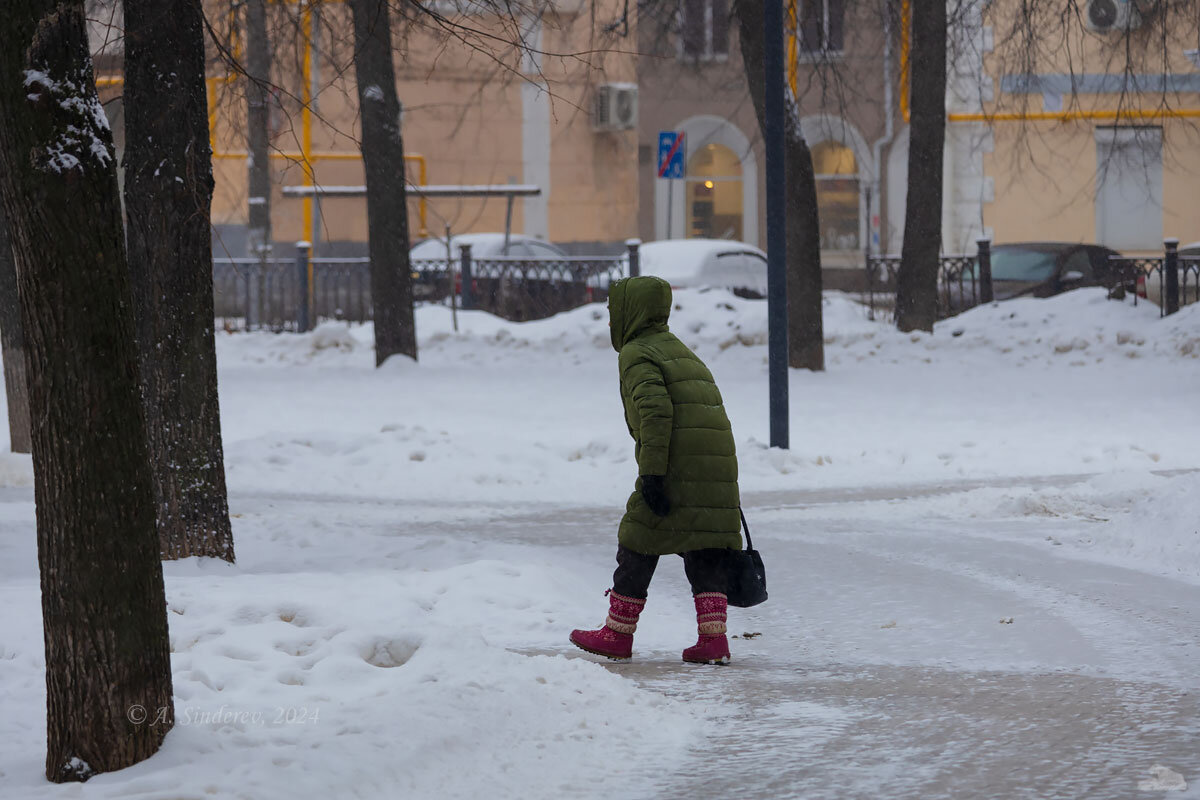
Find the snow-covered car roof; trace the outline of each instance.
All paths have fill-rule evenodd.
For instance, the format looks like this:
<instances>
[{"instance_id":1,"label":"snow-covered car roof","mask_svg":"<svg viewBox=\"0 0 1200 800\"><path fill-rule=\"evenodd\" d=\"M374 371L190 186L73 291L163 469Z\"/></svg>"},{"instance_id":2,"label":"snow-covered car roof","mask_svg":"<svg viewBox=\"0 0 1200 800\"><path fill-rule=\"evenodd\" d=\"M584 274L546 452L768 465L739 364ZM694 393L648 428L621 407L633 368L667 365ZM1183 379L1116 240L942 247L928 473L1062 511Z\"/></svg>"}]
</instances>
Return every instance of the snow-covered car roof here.
<instances>
[{"instance_id":1,"label":"snow-covered car roof","mask_svg":"<svg viewBox=\"0 0 1200 800\"><path fill-rule=\"evenodd\" d=\"M473 256L484 258L499 256L503 254L505 236L503 232L484 232L455 235L450 236L454 254L457 258L463 245L471 245ZM535 243L535 251L531 254L548 256L566 255L561 249L546 241L522 234L511 234L509 238L509 253L515 256L526 256L532 253L523 246L527 243ZM410 259L443 259L446 255L446 243L444 237L423 240L412 247L410 251Z\"/></svg>"},{"instance_id":2,"label":"snow-covered car roof","mask_svg":"<svg viewBox=\"0 0 1200 800\"><path fill-rule=\"evenodd\" d=\"M749 290L765 295L767 288L767 265L766 254L757 248L738 241L705 239L688 239L684 240L667 240L645 243L640 248L640 270L642 274L653 275L663 278L677 288L712 287Z\"/></svg>"},{"instance_id":3,"label":"snow-covered car roof","mask_svg":"<svg viewBox=\"0 0 1200 800\"><path fill-rule=\"evenodd\" d=\"M1185 255L1200 255L1200 240L1186 245L1184 245L1179 248L1179 252Z\"/></svg>"}]
</instances>

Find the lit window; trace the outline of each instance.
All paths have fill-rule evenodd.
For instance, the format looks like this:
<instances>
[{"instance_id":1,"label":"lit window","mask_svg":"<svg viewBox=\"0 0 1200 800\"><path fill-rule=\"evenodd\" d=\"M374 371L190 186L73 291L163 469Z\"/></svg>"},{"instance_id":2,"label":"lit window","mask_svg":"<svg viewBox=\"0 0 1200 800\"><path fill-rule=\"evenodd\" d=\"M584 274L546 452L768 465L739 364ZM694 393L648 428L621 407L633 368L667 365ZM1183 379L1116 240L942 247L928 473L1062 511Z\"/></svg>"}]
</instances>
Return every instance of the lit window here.
<instances>
[{"instance_id":1,"label":"lit window","mask_svg":"<svg viewBox=\"0 0 1200 800\"><path fill-rule=\"evenodd\" d=\"M846 251L859 249L860 212L859 189L856 160L852 149L836 142L826 141L815 145L811 151L816 181L821 243L822 250L835 250Z\"/></svg>"},{"instance_id":2,"label":"lit window","mask_svg":"<svg viewBox=\"0 0 1200 800\"><path fill-rule=\"evenodd\" d=\"M688 238L709 238L741 240L743 233L743 197L742 166L736 154L730 149L722 145L711 143L702 147L687 160L687 200Z\"/></svg>"}]
</instances>

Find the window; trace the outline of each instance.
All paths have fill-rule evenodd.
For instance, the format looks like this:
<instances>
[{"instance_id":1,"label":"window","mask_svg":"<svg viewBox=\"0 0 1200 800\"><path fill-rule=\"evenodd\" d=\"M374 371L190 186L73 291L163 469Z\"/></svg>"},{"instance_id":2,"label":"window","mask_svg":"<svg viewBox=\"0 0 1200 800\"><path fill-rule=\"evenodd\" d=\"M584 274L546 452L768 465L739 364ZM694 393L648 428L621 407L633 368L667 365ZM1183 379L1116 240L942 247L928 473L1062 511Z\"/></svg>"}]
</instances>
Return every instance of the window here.
<instances>
[{"instance_id":1,"label":"window","mask_svg":"<svg viewBox=\"0 0 1200 800\"><path fill-rule=\"evenodd\" d=\"M699 60L721 60L728 56L728 40L730 16L729 0L682 0L680 8L681 54L684 58Z\"/></svg>"},{"instance_id":2,"label":"window","mask_svg":"<svg viewBox=\"0 0 1200 800\"><path fill-rule=\"evenodd\" d=\"M821 246L823 250L857 250L859 246L860 215L859 184L855 154L850 148L837 142L825 141L814 146L811 151L816 181L817 198L821 229Z\"/></svg>"},{"instance_id":3,"label":"window","mask_svg":"<svg viewBox=\"0 0 1200 800\"><path fill-rule=\"evenodd\" d=\"M1157 250L1161 248L1163 233L1163 190L1162 129L1157 127L1132 127L1102 127L1095 130L1097 167L1095 213L1097 235L1101 244L1117 250Z\"/></svg>"},{"instance_id":4,"label":"window","mask_svg":"<svg viewBox=\"0 0 1200 800\"><path fill-rule=\"evenodd\" d=\"M743 231L743 195L742 168L739 158L730 148L711 142L699 149L687 162L687 237L741 240Z\"/></svg>"},{"instance_id":5,"label":"window","mask_svg":"<svg viewBox=\"0 0 1200 800\"><path fill-rule=\"evenodd\" d=\"M799 13L799 37L801 48L805 53L814 54L841 53L844 46L844 22L845 0L795 0L800 4Z\"/></svg>"},{"instance_id":6,"label":"window","mask_svg":"<svg viewBox=\"0 0 1200 800\"><path fill-rule=\"evenodd\" d=\"M1081 249L1076 251L1067 257L1063 264L1060 275L1060 279L1066 280L1066 276L1072 272L1077 272L1082 276L1076 280L1089 282L1094 280L1094 277L1089 255L1087 249Z\"/></svg>"}]
</instances>

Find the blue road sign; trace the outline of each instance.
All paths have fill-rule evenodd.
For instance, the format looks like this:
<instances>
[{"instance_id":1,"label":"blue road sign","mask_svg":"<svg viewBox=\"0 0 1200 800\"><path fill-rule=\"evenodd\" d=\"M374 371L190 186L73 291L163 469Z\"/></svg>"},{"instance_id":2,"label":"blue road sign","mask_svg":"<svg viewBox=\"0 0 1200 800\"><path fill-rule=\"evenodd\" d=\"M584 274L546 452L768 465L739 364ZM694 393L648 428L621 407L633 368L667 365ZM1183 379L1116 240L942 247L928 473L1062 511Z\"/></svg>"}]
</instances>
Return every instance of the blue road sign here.
<instances>
[{"instance_id":1,"label":"blue road sign","mask_svg":"<svg viewBox=\"0 0 1200 800\"><path fill-rule=\"evenodd\" d=\"M684 132L663 131L658 134L658 166L657 173L659 178L684 178L684 171L685 150L684 143Z\"/></svg>"}]
</instances>

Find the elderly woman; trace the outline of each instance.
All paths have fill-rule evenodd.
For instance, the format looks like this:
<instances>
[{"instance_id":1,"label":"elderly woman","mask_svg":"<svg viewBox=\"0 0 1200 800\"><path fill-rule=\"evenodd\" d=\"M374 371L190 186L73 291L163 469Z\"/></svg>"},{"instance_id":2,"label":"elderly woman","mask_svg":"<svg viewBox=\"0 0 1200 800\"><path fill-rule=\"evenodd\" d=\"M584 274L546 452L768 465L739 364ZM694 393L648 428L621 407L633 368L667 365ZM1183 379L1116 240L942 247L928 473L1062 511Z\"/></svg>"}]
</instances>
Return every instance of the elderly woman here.
<instances>
[{"instance_id":1,"label":"elderly woman","mask_svg":"<svg viewBox=\"0 0 1200 800\"><path fill-rule=\"evenodd\" d=\"M681 554L694 597L700 639L683 652L683 661L726 665L730 658L726 629L728 551L741 548L737 462L731 427L713 377L702 361L667 328L672 301L671 286L659 278L647 276L620 280L611 286L608 304L612 345L617 351L625 419L634 443L639 475L618 530L617 567L609 594L610 610L604 626L596 631L573 630L569 640L583 650L614 659L631 658L633 635L660 554Z\"/></svg>"}]
</instances>

